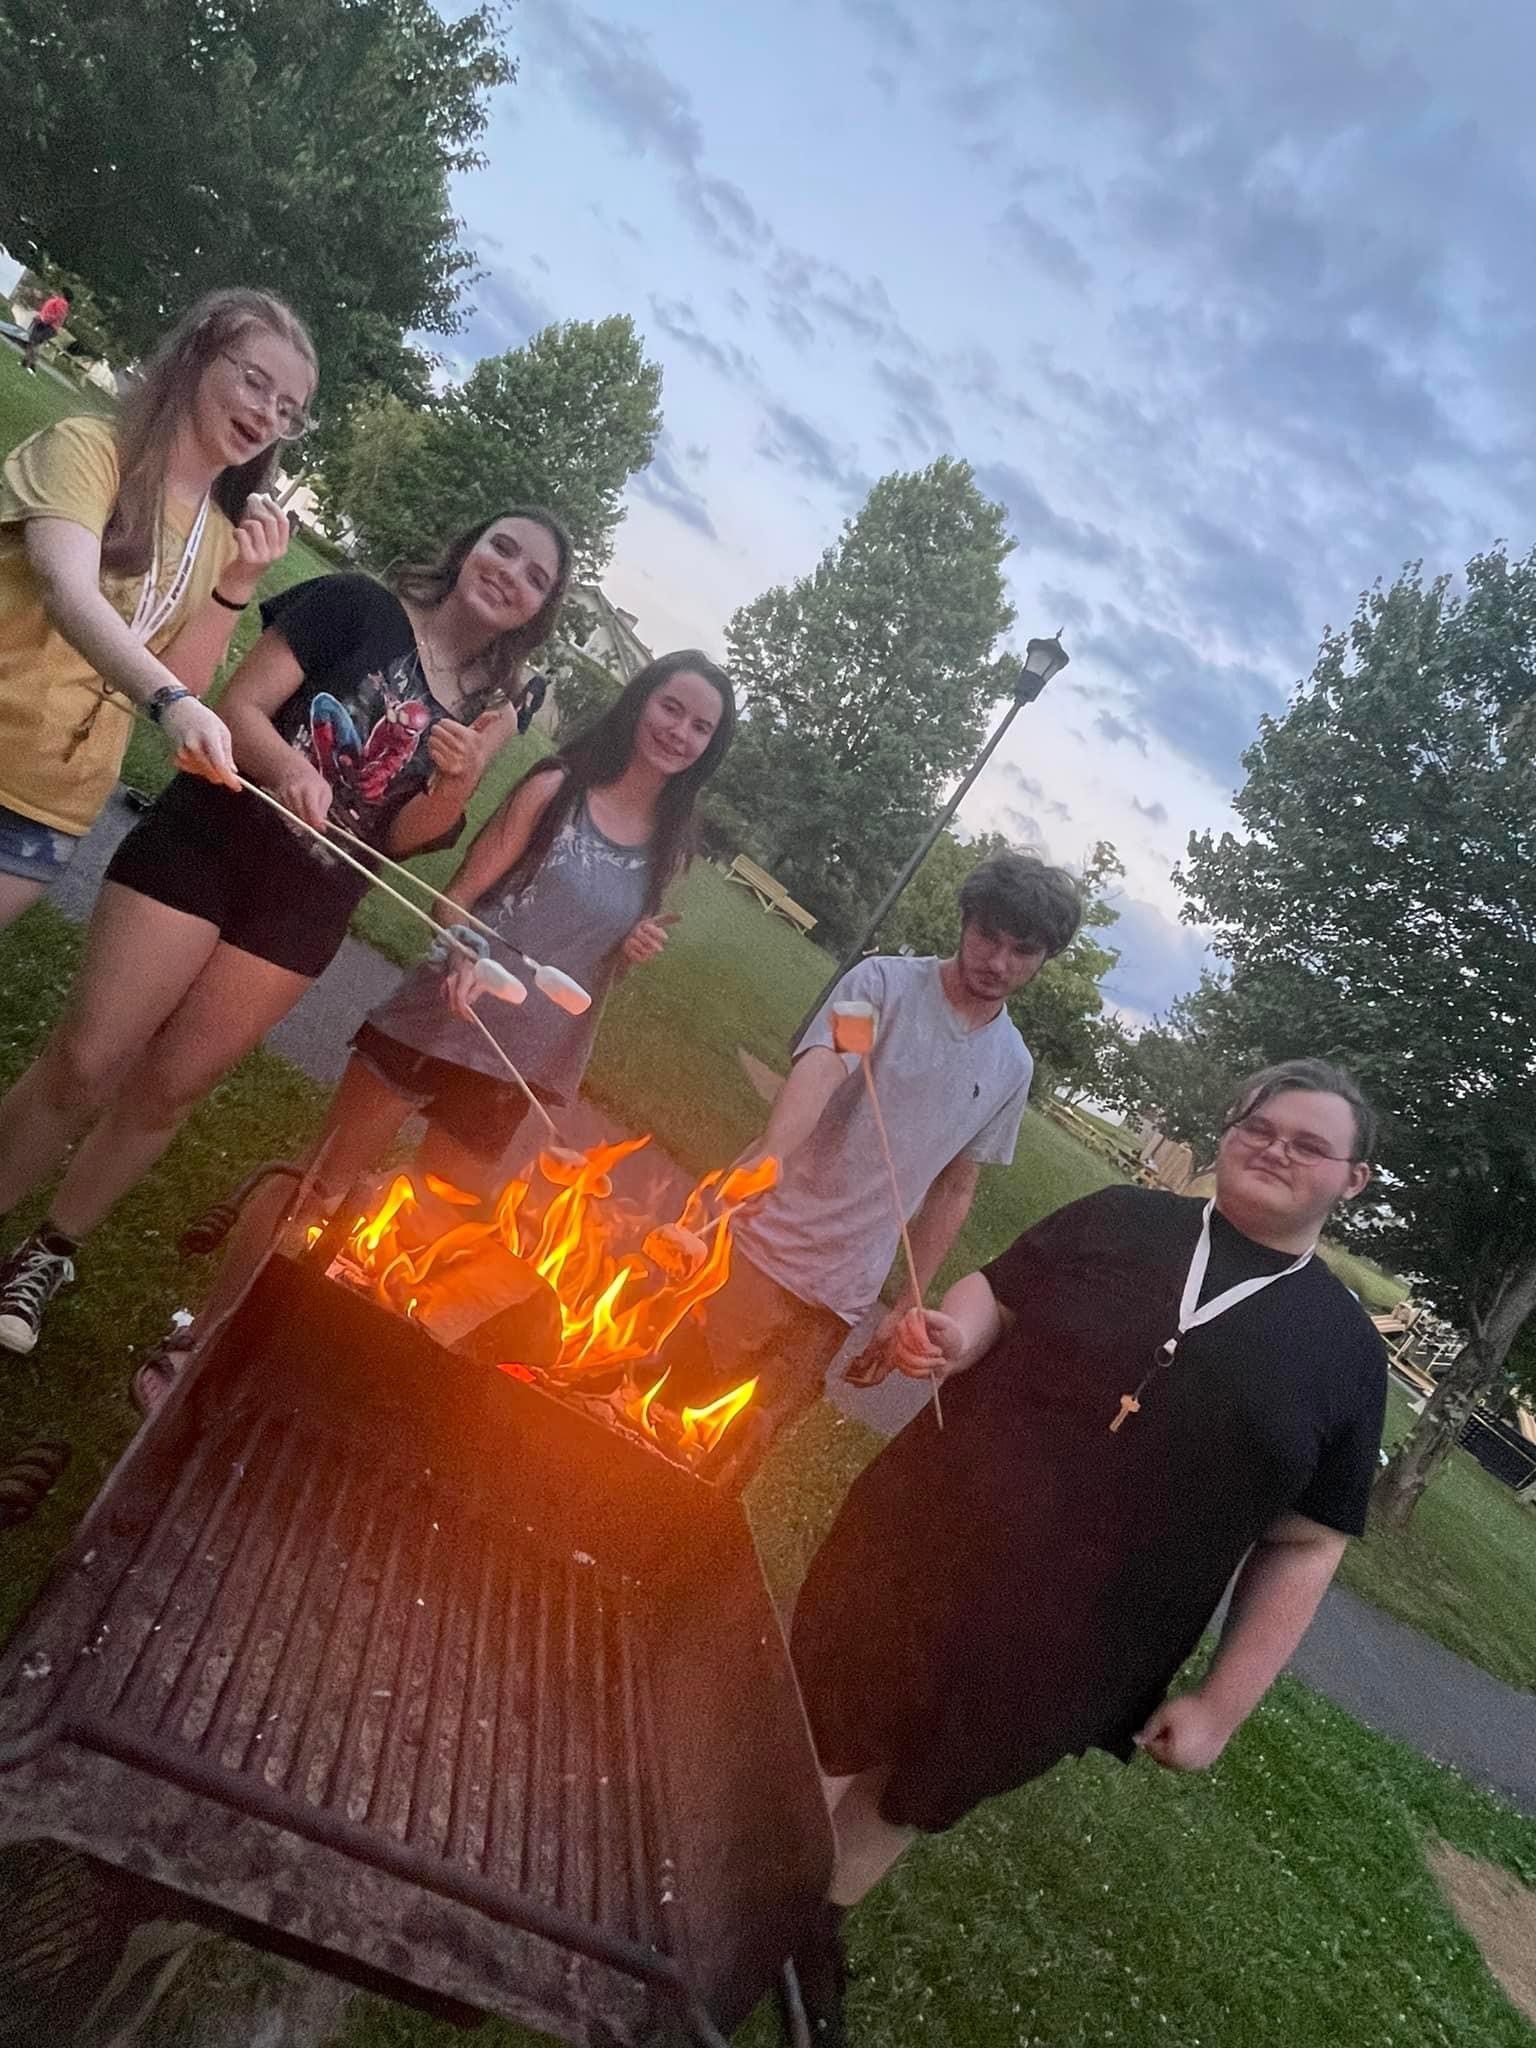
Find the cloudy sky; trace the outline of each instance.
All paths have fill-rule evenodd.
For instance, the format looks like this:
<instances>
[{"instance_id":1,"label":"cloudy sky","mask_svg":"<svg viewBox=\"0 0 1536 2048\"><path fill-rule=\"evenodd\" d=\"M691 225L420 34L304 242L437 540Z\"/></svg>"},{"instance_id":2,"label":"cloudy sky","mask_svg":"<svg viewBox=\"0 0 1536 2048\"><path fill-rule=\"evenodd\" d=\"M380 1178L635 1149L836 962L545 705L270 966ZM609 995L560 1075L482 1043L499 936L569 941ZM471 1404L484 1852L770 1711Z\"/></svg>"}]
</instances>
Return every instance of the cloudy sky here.
<instances>
[{"instance_id":1,"label":"cloudy sky","mask_svg":"<svg viewBox=\"0 0 1536 2048\"><path fill-rule=\"evenodd\" d=\"M633 485L608 585L654 647L722 644L733 608L810 567L879 473L956 451L1009 511L1017 641L1062 627L1073 665L1017 723L961 815L1073 863L1105 836L1127 861L1114 998L1142 1018L1194 982L1202 951L1168 878L1190 830L1227 822L1242 748L1310 666L1320 628L1348 617L1360 587L1413 557L1449 569L1499 534L1525 546L1534 450L1526 399L1536 366L1529 83L1536 70L1536 12L1516 1L1208 4L1197 0L651 0L519 0L511 20L520 78L496 98L484 169L456 197L487 274L460 349L468 359L516 345L547 320L631 312L665 373L665 435L652 468Z\"/></svg>"}]
</instances>

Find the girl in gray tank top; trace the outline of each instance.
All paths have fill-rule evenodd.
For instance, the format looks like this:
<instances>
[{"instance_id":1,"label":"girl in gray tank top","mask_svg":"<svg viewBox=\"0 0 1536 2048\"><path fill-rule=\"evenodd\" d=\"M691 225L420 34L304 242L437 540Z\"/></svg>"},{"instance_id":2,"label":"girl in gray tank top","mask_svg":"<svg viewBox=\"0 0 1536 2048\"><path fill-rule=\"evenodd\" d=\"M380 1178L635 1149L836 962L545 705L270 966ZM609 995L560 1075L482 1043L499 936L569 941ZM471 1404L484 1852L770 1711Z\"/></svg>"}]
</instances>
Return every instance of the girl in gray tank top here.
<instances>
[{"instance_id":1,"label":"girl in gray tank top","mask_svg":"<svg viewBox=\"0 0 1536 2048\"><path fill-rule=\"evenodd\" d=\"M531 879L522 887L495 885L467 907L516 949L492 948L493 957L532 986L519 954L557 966L587 988L594 1001L587 1012L575 1017L533 992L521 1007L485 1000L475 1011L540 1095L559 1105L575 1096L590 1055L604 999L620 965L624 943L651 911L656 836L635 847L611 840L594 821L584 792ZM499 1086L509 1079L484 1037L445 1001L445 972L435 964L420 966L368 1020L374 1029L414 1050L482 1073Z\"/></svg>"},{"instance_id":2,"label":"girl in gray tank top","mask_svg":"<svg viewBox=\"0 0 1536 2048\"><path fill-rule=\"evenodd\" d=\"M667 938L658 916L665 889L687 864L694 799L725 753L735 726L734 697L725 673L695 651L657 658L629 683L605 716L523 777L478 834L446 893L507 941L492 955L531 986L519 1007L475 993L467 963L419 966L361 1027L326 1126L323 1179L338 1195L380 1159L412 1109L428 1118L418 1165L461 1187L489 1196L499 1191L496 1169L527 1106L493 1049L461 1012L468 1002L536 1092L556 1106L575 1098L593 1046L606 994L617 975L658 955ZM534 990L521 953L564 971L592 993L591 1009L573 1017Z\"/></svg>"}]
</instances>

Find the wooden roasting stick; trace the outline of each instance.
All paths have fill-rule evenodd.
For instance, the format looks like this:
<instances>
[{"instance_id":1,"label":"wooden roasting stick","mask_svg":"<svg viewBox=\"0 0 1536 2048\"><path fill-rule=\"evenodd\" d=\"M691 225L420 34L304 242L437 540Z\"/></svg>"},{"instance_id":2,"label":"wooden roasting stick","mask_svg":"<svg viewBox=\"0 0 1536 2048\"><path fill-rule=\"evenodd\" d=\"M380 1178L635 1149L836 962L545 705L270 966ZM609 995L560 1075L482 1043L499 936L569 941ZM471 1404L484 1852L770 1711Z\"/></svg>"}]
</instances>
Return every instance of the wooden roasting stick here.
<instances>
[{"instance_id":1,"label":"wooden roasting stick","mask_svg":"<svg viewBox=\"0 0 1536 2048\"><path fill-rule=\"evenodd\" d=\"M880 1142L914 1305L921 1312L924 1292L919 1281L889 1139L874 1080L870 1058L878 1025L878 1011L869 1003L853 1002L832 1005L831 1016L834 1048L840 1053L858 1056ZM942 1430L944 1425L939 1378L930 1363L928 1370L937 1427Z\"/></svg>"},{"instance_id":2,"label":"wooden roasting stick","mask_svg":"<svg viewBox=\"0 0 1536 2048\"><path fill-rule=\"evenodd\" d=\"M483 959L419 905L381 878L375 871L336 845L329 831L340 833L359 845L366 845L337 824L324 832L298 816L272 794L244 776L236 776L242 787L272 807L288 822L310 835L329 852L414 915L455 951L476 965L482 988L513 1004L522 1002L526 992L522 983L493 960ZM510 946L533 972L535 986L561 1009L578 1016L590 1007L591 995L564 971L538 963L514 946ZM375 859L392 868L406 880L438 897L432 885L371 848L365 848ZM441 898L470 924L505 946L509 944L446 898Z\"/></svg>"},{"instance_id":3,"label":"wooden roasting stick","mask_svg":"<svg viewBox=\"0 0 1536 2048\"><path fill-rule=\"evenodd\" d=\"M573 1014L579 1014L590 1005L590 998L580 986L559 970L542 965L471 912L421 877L369 845L334 820L328 820L327 831L358 846L405 881L431 894L434 900L443 903L466 926L518 956L534 973L535 985L561 1007ZM663 916L659 921L666 925L678 921L676 914ZM578 1006L575 1001L577 993L586 998ZM495 992L503 993L498 984Z\"/></svg>"}]
</instances>

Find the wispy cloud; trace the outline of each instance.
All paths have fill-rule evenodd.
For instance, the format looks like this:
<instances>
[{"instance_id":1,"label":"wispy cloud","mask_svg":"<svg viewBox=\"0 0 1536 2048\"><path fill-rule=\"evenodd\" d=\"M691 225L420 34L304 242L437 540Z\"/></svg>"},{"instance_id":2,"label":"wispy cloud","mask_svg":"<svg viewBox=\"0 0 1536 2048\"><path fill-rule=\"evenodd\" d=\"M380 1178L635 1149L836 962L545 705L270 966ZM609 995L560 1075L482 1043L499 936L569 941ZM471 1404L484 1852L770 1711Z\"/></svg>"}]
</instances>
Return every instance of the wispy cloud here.
<instances>
[{"instance_id":1,"label":"wispy cloud","mask_svg":"<svg viewBox=\"0 0 1536 2048\"><path fill-rule=\"evenodd\" d=\"M757 442L758 451L766 460L780 465L805 478L826 485L845 500L863 498L870 481L859 467L852 449L840 448L803 414L780 402L769 402L765 408L764 421Z\"/></svg>"},{"instance_id":2,"label":"wispy cloud","mask_svg":"<svg viewBox=\"0 0 1536 2048\"><path fill-rule=\"evenodd\" d=\"M685 474L686 467L697 466L703 451L679 449L669 434L664 431L659 437L650 465L631 480L631 487L654 504L711 541L718 542L719 536L707 503Z\"/></svg>"},{"instance_id":3,"label":"wispy cloud","mask_svg":"<svg viewBox=\"0 0 1536 2048\"><path fill-rule=\"evenodd\" d=\"M652 295L650 302L653 321L661 331L730 382L750 386L757 382L760 374L756 362L734 343L705 330L692 303L686 300L666 300Z\"/></svg>"}]
</instances>

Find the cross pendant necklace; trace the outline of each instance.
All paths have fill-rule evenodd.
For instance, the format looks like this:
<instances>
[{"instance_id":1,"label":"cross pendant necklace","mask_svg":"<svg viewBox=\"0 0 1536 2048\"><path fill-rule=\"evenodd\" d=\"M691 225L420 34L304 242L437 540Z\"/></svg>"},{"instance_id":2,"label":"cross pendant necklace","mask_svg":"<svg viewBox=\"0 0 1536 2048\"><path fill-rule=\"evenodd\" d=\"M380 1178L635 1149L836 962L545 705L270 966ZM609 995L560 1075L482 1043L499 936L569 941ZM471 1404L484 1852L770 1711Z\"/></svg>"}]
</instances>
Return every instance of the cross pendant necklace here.
<instances>
[{"instance_id":1,"label":"cross pendant necklace","mask_svg":"<svg viewBox=\"0 0 1536 2048\"><path fill-rule=\"evenodd\" d=\"M1214 1198L1205 1205L1199 1237L1186 1275L1178 1316L1177 1333L1158 1346L1152 1365L1130 1393L1120 1395L1118 1411L1108 1425L1109 1433L1118 1433L1128 1419L1141 1411L1141 1396L1151 1380L1171 1365L1180 1340L1188 1330L1211 1322L1251 1296L1305 1268L1313 1254L1310 1248L1279 1272L1255 1276L1231 1286L1206 1304L1200 1301L1210 1257L1211 1241L1211 1220L1215 1205Z\"/></svg>"},{"instance_id":2,"label":"cross pendant necklace","mask_svg":"<svg viewBox=\"0 0 1536 2048\"><path fill-rule=\"evenodd\" d=\"M1152 1378L1170 1365L1177 1349L1178 1337L1167 1340L1158 1347L1152 1367L1143 1376L1132 1393L1119 1396L1119 1410L1109 1425L1110 1433L1117 1433L1126 1421L1141 1410L1140 1396Z\"/></svg>"}]
</instances>

